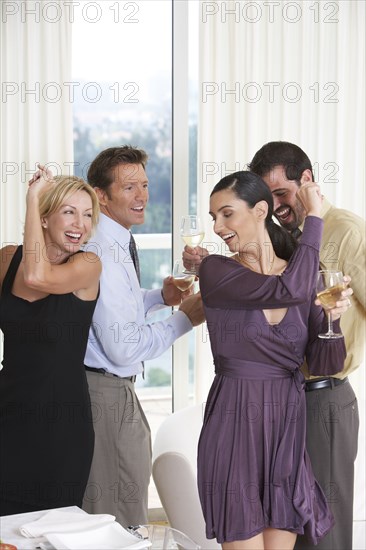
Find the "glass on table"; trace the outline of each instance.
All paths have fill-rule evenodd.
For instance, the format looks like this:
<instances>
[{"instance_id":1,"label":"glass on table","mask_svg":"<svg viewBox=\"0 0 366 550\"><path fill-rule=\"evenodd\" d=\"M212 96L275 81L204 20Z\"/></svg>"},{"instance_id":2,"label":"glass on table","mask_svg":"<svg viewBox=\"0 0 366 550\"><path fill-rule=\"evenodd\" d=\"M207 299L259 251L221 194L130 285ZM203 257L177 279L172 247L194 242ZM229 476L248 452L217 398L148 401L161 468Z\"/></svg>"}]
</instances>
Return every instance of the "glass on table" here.
<instances>
[{"instance_id":1,"label":"glass on table","mask_svg":"<svg viewBox=\"0 0 366 550\"><path fill-rule=\"evenodd\" d=\"M142 525L128 529L140 539L147 540L152 550L201 550L201 547L188 536L182 532L169 526L157 525Z\"/></svg>"}]
</instances>

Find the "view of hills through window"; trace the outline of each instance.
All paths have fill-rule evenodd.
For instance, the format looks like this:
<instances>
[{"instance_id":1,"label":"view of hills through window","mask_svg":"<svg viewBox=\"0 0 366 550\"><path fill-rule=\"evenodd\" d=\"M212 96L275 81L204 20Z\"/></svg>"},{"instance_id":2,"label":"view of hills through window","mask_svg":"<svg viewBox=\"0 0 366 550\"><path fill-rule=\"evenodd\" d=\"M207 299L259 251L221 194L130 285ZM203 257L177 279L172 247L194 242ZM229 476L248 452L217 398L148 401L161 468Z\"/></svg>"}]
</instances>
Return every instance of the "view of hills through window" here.
<instances>
[{"instance_id":1,"label":"view of hills through window","mask_svg":"<svg viewBox=\"0 0 366 550\"><path fill-rule=\"evenodd\" d=\"M93 84L89 81L79 80L81 89L86 90L89 98L94 99L99 96L98 102L90 102L82 96L75 100L74 109L74 151L78 174L82 177L86 177L87 167L100 151L108 147L129 144L144 149L149 155L147 172L150 184L149 189L150 196L145 223L134 228L134 232L151 233L171 233L171 163L172 135L171 94L171 74L157 74L148 78L145 84L148 90L148 98L141 100L141 85L136 82L128 82L123 85L116 81L104 81ZM120 101L116 101L120 95Z\"/></svg>"}]
</instances>

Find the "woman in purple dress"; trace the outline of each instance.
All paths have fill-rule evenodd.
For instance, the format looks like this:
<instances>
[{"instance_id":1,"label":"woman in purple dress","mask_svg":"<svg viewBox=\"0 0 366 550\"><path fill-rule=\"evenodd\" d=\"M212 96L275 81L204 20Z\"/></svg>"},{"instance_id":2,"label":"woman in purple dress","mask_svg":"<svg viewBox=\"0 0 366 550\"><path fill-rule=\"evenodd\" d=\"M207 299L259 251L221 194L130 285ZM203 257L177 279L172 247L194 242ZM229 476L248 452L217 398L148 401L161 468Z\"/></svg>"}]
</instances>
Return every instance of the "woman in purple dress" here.
<instances>
[{"instance_id":1,"label":"woman in purple dress","mask_svg":"<svg viewBox=\"0 0 366 550\"><path fill-rule=\"evenodd\" d=\"M273 200L269 189L257 174L241 171L223 178L214 188L210 200L210 213L214 222L214 229L235 255L228 257L213 255L204 258L199 271L201 292L205 309L216 373L208 398L198 451L198 485L208 538L215 538L227 549L293 549L297 534L305 533L314 545L332 528L333 519L321 489L315 480L305 448L305 411L304 380L299 369L306 358L311 373L328 375L341 371L345 355L344 339L326 340L318 338L318 334L327 328L327 318L322 308L314 303L323 222L320 217L321 201L318 185L303 181L298 194L307 212L302 237L298 245L287 232L272 221ZM341 313L346 302L342 299L334 313Z\"/></svg>"}]
</instances>

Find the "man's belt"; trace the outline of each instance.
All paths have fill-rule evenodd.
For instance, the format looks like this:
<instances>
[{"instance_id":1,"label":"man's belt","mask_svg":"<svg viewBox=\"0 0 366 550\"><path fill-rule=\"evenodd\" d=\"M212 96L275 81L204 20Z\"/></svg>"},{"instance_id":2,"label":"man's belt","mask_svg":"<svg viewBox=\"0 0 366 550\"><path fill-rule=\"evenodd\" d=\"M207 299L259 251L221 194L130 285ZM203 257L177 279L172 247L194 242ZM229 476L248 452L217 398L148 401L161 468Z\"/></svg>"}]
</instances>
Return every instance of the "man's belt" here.
<instances>
[{"instance_id":1,"label":"man's belt","mask_svg":"<svg viewBox=\"0 0 366 550\"><path fill-rule=\"evenodd\" d=\"M104 375L112 376L118 378L122 379L127 380L133 383L136 381L136 375L131 376L127 377L120 377L117 375L112 373L108 373L105 369L101 368L91 368L87 366L84 365L85 369L86 370L91 372L98 373Z\"/></svg>"},{"instance_id":2,"label":"man's belt","mask_svg":"<svg viewBox=\"0 0 366 550\"><path fill-rule=\"evenodd\" d=\"M305 390L306 392L311 391L318 390L326 388L332 388L343 384L348 381L348 377L343 378L345 379L340 379L332 377L329 378L316 380L309 380L305 382Z\"/></svg>"}]
</instances>

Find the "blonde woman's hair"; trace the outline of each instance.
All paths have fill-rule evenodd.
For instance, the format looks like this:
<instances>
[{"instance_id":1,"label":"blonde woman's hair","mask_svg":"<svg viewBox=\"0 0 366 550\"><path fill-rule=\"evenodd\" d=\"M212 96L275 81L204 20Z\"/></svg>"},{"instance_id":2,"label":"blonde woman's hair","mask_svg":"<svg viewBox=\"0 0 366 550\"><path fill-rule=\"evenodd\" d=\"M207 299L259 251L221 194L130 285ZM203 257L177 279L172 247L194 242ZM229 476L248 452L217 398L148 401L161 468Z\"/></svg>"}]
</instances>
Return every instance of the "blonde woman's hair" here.
<instances>
[{"instance_id":1,"label":"blonde woman's hair","mask_svg":"<svg viewBox=\"0 0 366 550\"><path fill-rule=\"evenodd\" d=\"M53 177L56 184L42 194L39 204L40 217L42 218L50 215L57 211L64 202L66 198L78 191L85 191L91 197L92 205L92 228L94 229L98 222L99 214L99 202L96 194L93 188L86 182L82 179L75 176L65 176L62 175Z\"/></svg>"}]
</instances>

